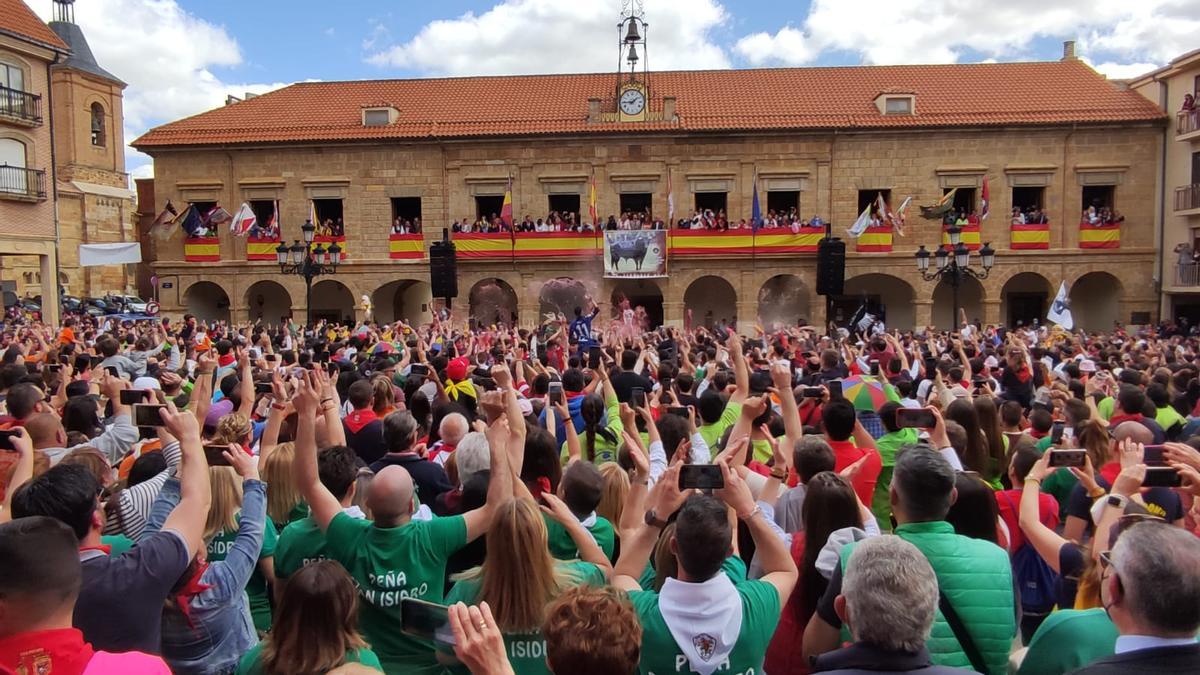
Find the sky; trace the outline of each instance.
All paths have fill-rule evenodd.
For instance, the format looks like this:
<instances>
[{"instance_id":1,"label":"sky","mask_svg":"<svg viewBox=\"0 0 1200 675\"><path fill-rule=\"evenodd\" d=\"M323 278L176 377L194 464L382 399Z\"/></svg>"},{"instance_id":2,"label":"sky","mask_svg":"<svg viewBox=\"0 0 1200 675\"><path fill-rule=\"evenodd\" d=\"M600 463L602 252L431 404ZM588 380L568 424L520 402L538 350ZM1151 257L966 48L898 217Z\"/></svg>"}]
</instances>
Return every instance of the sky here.
<instances>
[{"instance_id":1,"label":"sky","mask_svg":"<svg viewBox=\"0 0 1200 675\"><path fill-rule=\"evenodd\" d=\"M616 67L616 24L625 0L374 0L76 0L76 17L100 65L129 84L124 94L126 144L152 127L222 105L227 94L263 93L297 81L405 78L449 75L608 72ZM698 0L643 0L651 70L1042 60L1061 58L1063 40L1077 40L1077 54L1110 78L1126 78L1147 72L1200 45L1200 0ZM127 170L135 177L152 175L151 158L127 147ZM51 18L51 0L25 0L45 21Z\"/></svg>"}]
</instances>

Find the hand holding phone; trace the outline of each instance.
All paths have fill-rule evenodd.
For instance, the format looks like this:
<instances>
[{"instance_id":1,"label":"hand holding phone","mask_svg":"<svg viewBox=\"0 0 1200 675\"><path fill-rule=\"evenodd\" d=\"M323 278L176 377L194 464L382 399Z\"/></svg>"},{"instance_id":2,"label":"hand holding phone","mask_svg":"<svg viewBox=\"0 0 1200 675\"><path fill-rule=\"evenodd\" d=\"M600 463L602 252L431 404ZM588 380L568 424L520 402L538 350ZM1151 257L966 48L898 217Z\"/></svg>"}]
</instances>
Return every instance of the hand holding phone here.
<instances>
[{"instance_id":1,"label":"hand holding phone","mask_svg":"<svg viewBox=\"0 0 1200 675\"><path fill-rule=\"evenodd\" d=\"M132 404L133 422L135 426L151 428L164 426L160 411L166 410L166 406L162 404Z\"/></svg>"},{"instance_id":2,"label":"hand holding phone","mask_svg":"<svg viewBox=\"0 0 1200 675\"><path fill-rule=\"evenodd\" d=\"M1068 467L1081 468L1085 466L1087 461L1086 450L1082 449L1064 449L1052 448L1048 450L1049 455L1047 466L1052 467Z\"/></svg>"},{"instance_id":3,"label":"hand holding phone","mask_svg":"<svg viewBox=\"0 0 1200 675\"><path fill-rule=\"evenodd\" d=\"M925 409L901 408L896 410L896 420L898 428L932 429L936 426L937 420L935 415L931 410Z\"/></svg>"},{"instance_id":4,"label":"hand holding phone","mask_svg":"<svg viewBox=\"0 0 1200 675\"><path fill-rule=\"evenodd\" d=\"M150 394L149 390L137 389L124 389L119 391L119 400L122 405L132 405L144 403L150 399Z\"/></svg>"},{"instance_id":5,"label":"hand holding phone","mask_svg":"<svg viewBox=\"0 0 1200 675\"><path fill-rule=\"evenodd\" d=\"M563 401L563 387L561 381L553 381L548 384L548 391L549 401L551 405L556 406L560 405Z\"/></svg>"},{"instance_id":6,"label":"hand holding phone","mask_svg":"<svg viewBox=\"0 0 1200 675\"><path fill-rule=\"evenodd\" d=\"M631 399L632 405L636 408L644 408L646 404L645 392L643 388L637 387L632 389Z\"/></svg>"},{"instance_id":7,"label":"hand holding phone","mask_svg":"<svg viewBox=\"0 0 1200 675\"><path fill-rule=\"evenodd\" d=\"M456 641L449 622L448 607L414 598L402 598L400 606L401 614L401 631L412 636L446 645L455 645Z\"/></svg>"},{"instance_id":8,"label":"hand holding phone","mask_svg":"<svg viewBox=\"0 0 1200 675\"><path fill-rule=\"evenodd\" d=\"M710 464L687 464L680 467L679 480L679 490L686 490L695 489L708 490L722 489L725 485L720 465Z\"/></svg>"}]
</instances>

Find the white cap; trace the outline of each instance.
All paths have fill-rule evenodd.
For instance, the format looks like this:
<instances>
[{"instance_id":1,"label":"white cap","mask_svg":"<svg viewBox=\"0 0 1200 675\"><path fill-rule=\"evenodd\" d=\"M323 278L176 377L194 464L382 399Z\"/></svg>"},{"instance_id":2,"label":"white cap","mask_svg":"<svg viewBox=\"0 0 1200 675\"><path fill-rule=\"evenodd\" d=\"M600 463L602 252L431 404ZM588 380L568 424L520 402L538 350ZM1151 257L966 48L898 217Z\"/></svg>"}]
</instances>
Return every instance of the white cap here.
<instances>
[{"instance_id":1,"label":"white cap","mask_svg":"<svg viewBox=\"0 0 1200 675\"><path fill-rule=\"evenodd\" d=\"M1079 362L1079 368L1081 372L1094 373L1097 369L1094 361L1090 359L1085 359Z\"/></svg>"},{"instance_id":2,"label":"white cap","mask_svg":"<svg viewBox=\"0 0 1200 675\"><path fill-rule=\"evenodd\" d=\"M136 379L132 383L131 388L137 390L161 390L161 384L156 378L144 376Z\"/></svg>"}]
</instances>

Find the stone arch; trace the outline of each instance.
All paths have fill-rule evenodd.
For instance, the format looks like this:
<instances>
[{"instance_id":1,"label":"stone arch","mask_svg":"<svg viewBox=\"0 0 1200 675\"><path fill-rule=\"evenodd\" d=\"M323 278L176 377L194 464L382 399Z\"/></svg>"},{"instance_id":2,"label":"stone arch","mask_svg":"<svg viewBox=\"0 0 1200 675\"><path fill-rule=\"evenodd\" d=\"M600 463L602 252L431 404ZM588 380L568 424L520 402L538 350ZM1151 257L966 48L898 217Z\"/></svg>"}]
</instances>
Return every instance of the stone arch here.
<instances>
[{"instance_id":1,"label":"stone arch","mask_svg":"<svg viewBox=\"0 0 1200 675\"><path fill-rule=\"evenodd\" d=\"M496 277L490 277L479 280L471 288L469 294L469 305L470 317L476 324L488 326L495 324L514 325L518 317L518 297L512 285L503 279Z\"/></svg>"},{"instance_id":2,"label":"stone arch","mask_svg":"<svg viewBox=\"0 0 1200 675\"><path fill-rule=\"evenodd\" d=\"M412 325L428 324L432 319L432 297L430 284L421 280L407 279L399 279L388 283L375 290L371 299L373 307L372 320L381 324L403 320Z\"/></svg>"},{"instance_id":3,"label":"stone arch","mask_svg":"<svg viewBox=\"0 0 1200 675\"><path fill-rule=\"evenodd\" d=\"M539 308L538 312L539 322L547 314L552 313L561 314L571 320L576 306L586 313L593 304L593 299L589 290L583 281L569 277L558 277L547 281L541 286L538 295Z\"/></svg>"},{"instance_id":4,"label":"stone arch","mask_svg":"<svg viewBox=\"0 0 1200 675\"><path fill-rule=\"evenodd\" d=\"M1050 303L1053 299L1054 290L1049 280L1040 273L1029 271L1015 273L1006 280L1000 290L1000 321L1011 328L1019 324L1030 325L1033 321L1044 322Z\"/></svg>"},{"instance_id":5,"label":"stone arch","mask_svg":"<svg viewBox=\"0 0 1200 675\"><path fill-rule=\"evenodd\" d=\"M613 281L610 297L614 321L623 321L623 306L627 299L629 308L636 310L639 306L644 308L646 316L645 329L651 329L662 325L664 319L663 294L661 287L654 279L618 279Z\"/></svg>"},{"instance_id":6,"label":"stone arch","mask_svg":"<svg viewBox=\"0 0 1200 675\"><path fill-rule=\"evenodd\" d=\"M183 304L186 312L195 315L200 321L227 321L231 320L230 311L230 300L226 290L216 283L209 281L198 281L189 286L183 293Z\"/></svg>"},{"instance_id":7,"label":"stone arch","mask_svg":"<svg viewBox=\"0 0 1200 675\"><path fill-rule=\"evenodd\" d=\"M953 288L949 281L943 278L933 290L932 320L935 327L944 330L954 329L959 323L959 317L954 316L953 299ZM972 277L964 276L961 280L958 291L958 306L966 311L967 320L972 323L983 322L983 305L986 292L980 281Z\"/></svg>"},{"instance_id":8,"label":"stone arch","mask_svg":"<svg viewBox=\"0 0 1200 675\"><path fill-rule=\"evenodd\" d=\"M759 289L757 299L757 318L769 332L773 327L797 326L802 321L811 322L808 290L800 277L793 274L778 274L767 279Z\"/></svg>"},{"instance_id":9,"label":"stone arch","mask_svg":"<svg viewBox=\"0 0 1200 675\"><path fill-rule=\"evenodd\" d=\"M264 322L270 324L281 323L284 319L292 316L292 297L286 288L278 282L268 279L264 279L251 284L245 292L245 301L250 320L260 319Z\"/></svg>"},{"instance_id":10,"label":"stone arch","mask_svg":"<svg viewBox=\"0 0 1200 675\"><path fill-rule=\"evenodd\" d=\"M685 318L690 311L690 326L710 329L717 324L729 327L737 327L737 290L725 277L706 275L697 278L688 285L683 295Z\"/></svg>"},{"instance_id":11,"label":"stone arch","mask_svg":"<svg viewBox=\"0 0 1200 675\"><path fill-rule=\"evenodd\" d=\"M1092 332L1112 330L1114 322L1120 318L1120 305L1125 291L1119 279L1108 272L1095 271L1083 274L1071 284L1069 291L1074 328Z\"/></svg>"},{"instance_id":12,"label":"stone arch","mask_svg":"<svg viewBox=\"0 0 1200 675\"><path fill-rule=\"evenodd\" d=\"M355 318L355 308L358 303L354 294L348 286L340 281L332 279L323 279L314 283L312 287L311 302L309 313L313 322L323 319L333 322L344 322L353 323Z\"/></svg>"},{"instance_id":13,"label":"stone arch","mask_svg":"<svg viewBox=\"0 0 1200 675\"><path fill-rule=\"evenodd\" d=\"M912 329L916 323L916 317L914 305L915 292L911 284L903 279L889 274L875 273L868 273L855 276L845 281L843 295L835 298L833 304L834 313L832 319L840 325L844 325L853 315L865 298L869 309L890 328L898 328L904 330Z\"/></svg>"}]
</instances>

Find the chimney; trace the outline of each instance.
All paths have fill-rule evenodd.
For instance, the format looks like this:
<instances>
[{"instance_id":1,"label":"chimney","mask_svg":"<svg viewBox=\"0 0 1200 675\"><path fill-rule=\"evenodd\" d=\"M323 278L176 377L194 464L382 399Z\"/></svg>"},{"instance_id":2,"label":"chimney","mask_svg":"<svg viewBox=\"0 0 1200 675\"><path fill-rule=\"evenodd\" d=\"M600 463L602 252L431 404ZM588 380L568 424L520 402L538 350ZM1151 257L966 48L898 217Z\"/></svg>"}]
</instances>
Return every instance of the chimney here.
<instances>
[{"instance_id":1,"label":"chimney","mask_svg":"<svg viewBox=\"0 0 1200 675\"><path fill-rule=\"evenodd\" d=\"M599 123L601 114L600 108L601 100L598 98L588 98L588 110L587 123L592 124Z\"/></svg>"},{"instance_id":2,"label":"chimney","mask_svg":"<svg viewBox=\"0 0 1200 675\"><path fill-rule=\"evenodd\" d=\"M1069 60L1074 60L1077 58L1075 52L1075 40L1069 40L1063 42L1063 53L1062 60L1066 61Z\"/></svg>"},{"instance_id":3,"label":"chimney","mask_svg":"<svg viewBox=\"0 0 1200 675\"><path fill-rule=\"evenodd\" d=\"M674 122L676 118L676 104L677 100L676 97L664 97L663 102L663 120L669 122Z\"/></svg>"},{"instance_id":4,"label":"chimney","mask_svg":"<svg viewBox=\"0 0 1200 675\"><path fill-rule=\"evenodd\" d=\"M227 95L225 101L225 105L228 106L242 101L243 99L237 97L233 95Z\"/></svg>"}]
</instances>

